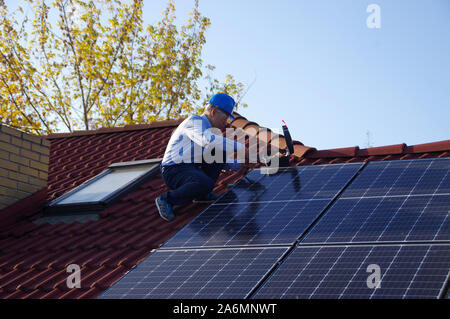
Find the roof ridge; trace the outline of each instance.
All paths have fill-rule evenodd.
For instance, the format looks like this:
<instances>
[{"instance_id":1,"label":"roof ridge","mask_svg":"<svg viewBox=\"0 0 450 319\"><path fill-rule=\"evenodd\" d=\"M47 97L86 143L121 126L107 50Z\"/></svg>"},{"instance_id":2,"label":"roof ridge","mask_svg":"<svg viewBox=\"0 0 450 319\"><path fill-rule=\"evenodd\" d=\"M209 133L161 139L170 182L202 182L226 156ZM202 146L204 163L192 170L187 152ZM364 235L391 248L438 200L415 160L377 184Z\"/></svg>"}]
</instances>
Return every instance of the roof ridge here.
<instances>
[{"instance_id":1,"label":"roof ridge","mask_svg":"<svg viewBox=\"0 0 450 319\"><path fill-rule=\"evenodd\" d=\"M47 139L67 138L68 137L81 136L102 134L111 133L131 131L135 131L149 129L153 128L174 127L179 125L185 118L180 119L159 121L152 122L148 124L132 124L119 127L102 127L98 129L92 130L76 130L72 132L64 133L54 133L40 136Z\"/></svg>"},{"instance_id":2,"label":"roof ridge","mask_svg":"<svg viewBox=\"0 0 450 319\"><path fill-rule=\"evenodd\" d=\"M423 153L450 151L450 140L441 140L443 141L438 141L420 144L408 145L404 143L389 145L385 145L366 148L361 148L357 146L327 149L316 150L305 157L314 158L346 157L360 156L358 157L367 156L392 155L404 154Z\"/></svg>"},{"instance_id":3,"label":"roof ridge","mask_svg":"<svg viewBox=\"0 0 450 319\"><path fill-rule=\"evenodd\" d=\"M247 132L250 129L255 126L266 129L270 132L270 136L265 139L269 143L276 140L281 150L282 149L286 148L286 141L284 135L273 132L271 129L263 126L261 126L257 123L249 120L238 113L233 111L234 120L230 122L229 121L230 125L236 128L240 128ZM306 146L301 142L297 140L293 140L294 151L293 155L295 156L297 160L305 156L309 153L316 151L316 148L308 146ZM259 130L257 134L259 139Z\"/></svg>"}]
</instances>

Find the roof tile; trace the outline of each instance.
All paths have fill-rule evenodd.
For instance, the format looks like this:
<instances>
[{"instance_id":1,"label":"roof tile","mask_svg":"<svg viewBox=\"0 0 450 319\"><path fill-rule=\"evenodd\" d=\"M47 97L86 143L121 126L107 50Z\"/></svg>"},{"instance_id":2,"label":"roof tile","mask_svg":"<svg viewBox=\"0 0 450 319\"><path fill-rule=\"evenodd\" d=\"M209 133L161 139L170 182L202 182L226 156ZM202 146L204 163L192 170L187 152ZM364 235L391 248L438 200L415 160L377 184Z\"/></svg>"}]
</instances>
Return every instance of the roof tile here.
<instances>
[{"instance_id":1,"label":"roof tile","mask_svg":"<svg viewBox=\"0 0 450 319\"><path fill-rule=\"evenodd\" d=\"M122 234L118 235L117 233L113 233L109 234L103 234L96 243L95 246L96 247L103 250L104 249L112 249L112 250L125 248L124 247L126 246L127 238L131 235L129 234Z\"/></svg>"},{"instance_id":2,"label":"roof tile","mask_svg":"<svg viewBox=\"0 0 450 319\"><path fill-rule=\"evenodd\" d=\"M352 157L357 156L357 153L359 149L359 147L355 146L356 147L339 148L335 149L323 150L319 150L312 152L307 156L310 158L322 158L343 157Z\"/></svg>"},{"instance_id":3,"label":"roof tile","mask_svg":"<svg viewBox=\"0 0 450 319\"><path fill-rule=\"evenodd\" d=\"M413 146L409 146L406 148L405 153L421 153L434 152L449 151L450 149L450 140L445 140L443 141L414 145Z\"/></svg>"},{"instance_id":4,"label":"roof tile","mask_svg":"<svg viewBox=\"0 0 450 319\"><path fill-rule=\"evenodd\" d=\"M64 285L67 289L67 284L66 284L68 276L71 274L67 273L66 269L62 269L64 270L55 270L48 276L39 283L36 287L41 290L48 292L50 292L56 288L57 286Z\"/></svg>"},{"instance_id":5,"label":"roof tile","mask_svg":"<svg viewBox=\"0 0 450 319\"><path fill-rule=\"evenodd\" d=\"M6 291L4 291L1 287L0 290L0 299L6 299L10 298L10 297L13 293Z\"/></svg>"},{"instance_id":6,"label":"roof tile","mask_svg":"<svg viewBox=\"0 0 450 319\"><path fill-rule=\"evenodd\" d=\"M47 267L39 267L40 264L41 266L42 261L48 258L49 253L46 251L44 251L40 253L32 253L34 254L27 253L23 254L26 256L20 255L18 256L23 256L21 260L19 261L14 260L14 265L12 260L10 266L15 268L17 269L21 269L23 270L31 268L37 268L41 269Z\"/></svg>"},{"instance_id":7,"label":"roof tile","mask_svg":"<svg viewBox=\"0 0 450 319\"><path fill-rule=\"evenodd\" d=\"M61 297L65 292L55 288L48 289L44 289L42 286L37 292L38 292L39 296L38 298L43 299L57 299Z\"/></svg>"},{"instance_id":8,"label":"roof tile","mask_svg":"<svg viewBox=\"0 0 450 319\"><path fill-rule=\"evenodd\" d=\"M105 262L107 262L110 257L111 254L115 251L114 249L100 250L96 249L91 251L91 255L88 260L83 263L83 267L85 267L88 269L96 269L100 267L104 266Z\"/></svg>"},{"instance_id":9,"label":"roof tile","mask_svg":"<svg viewBox=\"0 0 450 319\"><path fill-rule=\"evenodd\" d=\"M406 144L402 143L404 144L399 144L387 146L378 147L374 147L363 149L359 149L356 156L365 156L382 155L403 154L406 147Z\"/></svg>"},{"instance_id":10,"label":"roof tile","mask_svg":"<svg viewBox=\"0 0 450 319\"><path fill-rule=\"evenodd\" d=\"M44 280L51 274L55 274L55 270L48 268L42 271L36 271L36 275L32 277L25 281L23 281L18 285L16 289L22 290L29 293L37 289L37 288L41 283Z\"/></svg>"},{"instance_id":11,"label":"roof tile","mask_svg":"<svg viewBox=\"0 0 450 319\"><path fill-rule=\"evenodd\" d=\"M2 294L0 294L0 298L3 299L23 299L27 298L28 295L30 295L30 293L26 291L18 290L14 290L14 292L10 293L6 293L5 296L2 296Z\"/></svg>"},{"instance_id":12,"label":"roof tile","mask_svg":"<svg viewBox=\"0 0 450 319\"><path fill-rule=\"evenodd\" d=\"M146 248L142 249L135 250L133 249L127 251L126 257L122 258L119 262L118 265L124 266L125 267L130 268L137 264L144 258L149 255L150 251Z\"/></svg>"},{"instance_id":13,"label":"roof tile","mask_svg":"<svg viewBox=\"0 0 450 319\"><path fill-rule=\"evenodd\" d=\"M72 250L74 251L58 252L48 255L50 255L48 259L42 261L41 263L44 267L51 268L55 270L61 270L65 269L71 264L79 264L80 260L80 250Z\"/></svg>"},{"instance_id":14,"label":"roof tile","mask_svg":"<svg viewBox=\"0 0 450 319\"><path fill-rule=\"evenodd\" d=\"M108 257L102 264L101 266L103 266L103 265L112 269L113 269L119 266L120 262L125 258L126 258L128 251L124 249L114 249ZM124 267L126 266L124 265L123 265Z\"/></svg>"},{"instance_id":15,"label":"roof tile","mask_svg":"<svg viewBox=\"0 0 450 319\"><path fill-rule=\"evenodd\" d=\"M64 289L62 292L61 296L58 297L58 299L80 299L83 295L87 294L87 292L91 289L81 288L77 288L75 287L71 289Z\"/></svg>"},{"instance_id":16,"label":"roof tile","mask_svg":"<svg viewBox=\"0 0 450 319\"><path fill-rule=\"evenodd\" d=\"M88 299L95 298L101 294L105 289L99 289L95 287L90 289L84 291L84 289L81 294L77 297L75 298L82 299ZM68 294L61 296L64 298L69 298L69 296Z\"/></svg>"},{"instance_id":17,"label":"roof tile","mask_svg":"<svg viewBox=\"0 0 450 319\"><path fill-rule=\"evenodd\" d=\"M24 299L41 299L49 293L42 290L36 289L31 292L26 294L23 298Z\"/></svg>"},{"instance_id":18,"label":"roof tile","mask_svg":"<svg viewBox=\"0 0 450 319\"><path fill-rule=\"evenodd\" d=\"M240 118L238 118L233 121L232 124L233 127L238 128L244 129L245 126L248 122L249 124L249 121L242 117Z\"/></svg>"},{"instance_id":19,"label":"roof tile","mask_svg":"<svg viewBox=\"0 0 450 319\"><path fill-rule=\"evenodd\" d=\"M0 288L1 288L5 291L12 293L15 292L20 284L41 273L40 272L40 271L33 268L32 268L25 271L23 271L15 269L7 274L3 277L1 277L1 283Z\"/></svg>"},{"instance_id":20,"label":"roof tile","mask_svg":"<svg viewBox=\"0 0 450 319\"><path fill-rule=\"evenodd\" d=\"M73 245L75 245L74 247L80 248L84 250L88 250L94 248L94 247L98 247L99 241L103 239L105 235L103 233L99 233L91 236L87 236L78 242Z\"/></svg>"},{"instance_id":21,"label":"roof tile","mask_svg":"<svg viewBox=\"0 0 450 319\"><path fill-rule=\"evenodd\" d=\"M317 150L316 149L298 144L294 144L293 146L294 148L294 155L300 158L301 158L307 155L305 154L313 153Z\"/></svg>"},{"instance_id":22,"label":"roof tile","mask_svg":"<svg viewBox=\"0 0 450 319\"><path fill-rule=\"evenodd\" d=\"M99 288L104 290L111 286L121 278L129 269L126 267L122 266L118 266L108 273L100 278L100 279L95 281L92 285L92 287L94 287Z\"/></svg>"}]
</instances>

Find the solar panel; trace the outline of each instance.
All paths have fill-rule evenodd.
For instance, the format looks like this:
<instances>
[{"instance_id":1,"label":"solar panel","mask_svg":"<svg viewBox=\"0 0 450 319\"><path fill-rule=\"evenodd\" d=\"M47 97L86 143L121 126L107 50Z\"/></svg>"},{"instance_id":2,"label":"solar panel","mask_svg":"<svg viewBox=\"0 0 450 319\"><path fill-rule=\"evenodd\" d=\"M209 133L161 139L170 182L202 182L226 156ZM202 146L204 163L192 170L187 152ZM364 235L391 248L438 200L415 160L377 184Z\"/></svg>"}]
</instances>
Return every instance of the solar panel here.
<instances>
[{"instance_id":1,"label":"solar panel","mask_svg":"<svg viewBox=\"0 0 450 319\"><path fill-rule=\"evenodd\" d=\"M368 199L339 199L321 219L304 239L302 243L345 243L368 242L386 242L437 241L450 240L450 221L448 217L450 213L450 196L420 196L416 197L392 197Z\"/></svg>"},{"instance_id":2,"label":"solar panel","mask_svg":"<svg viewBox=\"0 0 450 319\"><path fill-rule=\"evenodd\" d=\"M444 291L444 285L449 276L450 262L450 245L354 245L345 246L297 247L256 293L254 298L288 298L293 299L318 298L438 298Z\"/></svg>"},{"instance_id":3,"label":"solar panel","mask_svg":"<svg viewBox=\"0 0 450 319\"><path fill-rule=\"evenodd\" d=\"M298 167L280 168L277 174L263 175L259 169L252 171L244 178L239 181L235 188L228 192L214 204L244 203L267 201L273 202L278 201L313 199L327 199L334 198L339 192L365 163L351 163L347 164L319 165Z\"/></svg>"},{"instance_id":4,"label":"solar panel","mask_svg":"<svg viewBox=\"0 0 450 319\"><path fill-rule=\"evenodd\" d=\"M100 299L108 299L131 298L135 299L150 298L175 298L180 299L203 298L245 298L253 288L268 272L278 261L288 248L266 248L264 249L229 249L215 250L205 249L199 250L155 251L102 295Z\"/></svg>"},{"instance_id":5,"label":"solar panel","mask_svg":"<svg viewBox=\"0 0 450 319\"><path fill-rule=\"evenodd\" d=\"M427 195L445 194L450 195L450 158L433 158L435 159L403 160L369 162L358 177L345 191L340 198L383 196L403 196L407 195L411 196L429 194Z\"/></svg>"},{"instance_id":6,"label":"solar panel","mask_svg":"<svg viewBox=\"0 0 450 319\"><path fill-rule=\"evenodd\" d=\"M211 207L176 234L161 248L174 247L239 246L293 244L301 233L305 231L329 203L329 200L311 200L294 202L274 203L269 202L245 204L216 205Z\"/></svg>"},{"instance_id":7,"label":"solar panel","mask_svg":"<svg viewBox=\"0 0 450 319\"><path fill-rule=\"evenodd\" d=\"M278 245L293 244L301 234L305 231L357 172L362 167L363 163L353 164L325 165L284 169L273 175L262 175L257 171L252 171L247 179L243 179L230 191L214 203L168 241L161 248L179 248L192 247L270 245Z\"/></svg>"},{"instance_id":8,"label":"solar panel","mask_svg":"<svg viewBox=\"0 0 450 319\"><path fill-rule=\"evenodd\" d=\"M361 173L313 228L301 242L306 243L345 243L368 242L408 242L421 241L434 242L450 240L450 222L448 218L450 213L450 194L446 193L449 187L450 160L436 159L428 160L407 161L400 163L387 162L382 164L378 163L371 163L363 169ZM363 193L360 191L367 186ZM354 195L363 195L355 198Z\"/></svg>"}]
</instances>

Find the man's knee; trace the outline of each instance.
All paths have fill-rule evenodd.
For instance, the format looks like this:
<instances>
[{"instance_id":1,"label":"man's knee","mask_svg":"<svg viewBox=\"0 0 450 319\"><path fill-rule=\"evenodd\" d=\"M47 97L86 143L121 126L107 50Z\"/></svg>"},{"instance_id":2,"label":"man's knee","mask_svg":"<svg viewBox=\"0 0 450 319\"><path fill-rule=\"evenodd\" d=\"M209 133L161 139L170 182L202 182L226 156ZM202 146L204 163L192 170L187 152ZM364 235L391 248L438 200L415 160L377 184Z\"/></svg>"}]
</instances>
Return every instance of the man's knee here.
<instances>
[{"instance_id":1,"label":"man's knee","mask_svg":"<svg viewBox=\"0 0 450 319\"><path fill-rule=\"evenodd\" d=\"M214 188L215 184L215 181L213 179L209 178L208 179L208 184L206 188L207 188L207 193L211 192Z\"/></svg>"},{"instance_id":2,"label":"man's knee","mask_svg":"<svg viewBox=\"0 0 450 319\"><path fill-rule=\"evenodd\" d=\"M223 169L224 165L223 163L214 163L212 164L208 164L202 165L202 168L203 172L215 182L218 178L222 169Z\"/></svg>"},{"instance_id":3,"label":"man's knee","mask_svg":"<svg viewBox=\"0 0 450 319\"><path fill-rule=\"evenodd\" d=\"M202 178L199 178L195 180L194 185L191 185L196 189L198 194L204 194L208 193L212 191L215 185L215 181L209 177L207 176L202 176Z\"/></svg>"}]
</instances>

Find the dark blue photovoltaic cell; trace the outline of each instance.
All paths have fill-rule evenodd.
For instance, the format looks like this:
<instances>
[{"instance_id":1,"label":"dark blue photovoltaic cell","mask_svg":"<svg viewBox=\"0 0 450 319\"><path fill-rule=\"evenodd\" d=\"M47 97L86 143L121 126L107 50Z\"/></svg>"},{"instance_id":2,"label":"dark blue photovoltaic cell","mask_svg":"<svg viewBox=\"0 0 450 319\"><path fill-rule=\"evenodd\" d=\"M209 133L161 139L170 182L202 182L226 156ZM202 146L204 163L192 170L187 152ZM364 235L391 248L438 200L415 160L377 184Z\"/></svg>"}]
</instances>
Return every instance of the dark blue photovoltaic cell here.
<instances>
[{"instance_id":1,"label":"dark blue photovoltaic cell","mask_svg":"<svg viewBox=\"0 0 450 319\"><path fill-rule=\"evenodd\" d=\"M296 240L313 222L342 188L346 185L357 172L363 164L354 164L310 166L306 167L282 169L276 174L270 175L262 175L258 172L252 171L247 178L243 179L220 199L209 207L190 223L168 241L162 248L187 247L268 245L293 244Z\"/></svg>"},{"instance_id":2,"label":"dark blue photovoltaic cell","mask_svg":"<svg viewBox=\"0 0 450 319\"><path fill-rule=\"evenodd\" d=\"M271 276L253 298L289 298L293 299L316 298L359 298L363 299L372 298L438 298L443 291L444 285L449 276L450 262L450 245L380 245L376 246L347 246L297 247ZM375 267L379 267L379 278ZM379 288L368 288L376 286L379 282Z\"/></svg>"},{"instance_id":3,"label":"dark blue photovoltaic cell","mask_svg":"<svg viewBox=\"0 0 450 319\"><path fill-rule=\"evenodd\" d=\"M413 241L434 241L450 240L450 222L448 218L450 211L450 159L428 159L424 160L412 160L377 162L370 162L314 227L303 240L304 243L337 243L372 242L400 241L404 242Z\"/></svg>"},{"instance_id":4,"label":"dark blue photovoltaic cell","mask_svg":"<svg viewBox=\"0 0 450 319\"><path fill-rule=\"evenodd\" d=\"M450 196L417 196L411 197L403 196L397 197L350 199L339 199L310 231L302 241L302 243L333 243L337 242L344 243L364 242L409 241L431 241L450 240L450 221L448 217L450 213Z\"/></svg>"},{"instance_id":5,"label":"dark blue photovoltaic cell","mask_svg":"<svg viewBox=\"0 0 450 319\"><path fill-rule=\"evenodd\" d=\"M341 196L341 198L354 197L384 196L435 194L450 194L450 158L445 159L430 159L391 161L370 162L352 184L346 190Z\"/></svg>"},{"instance_id":6,"label":"dark blue photovoltaic cell","mask_svg":"<svg viewBox=\"0 0 450 319\"><path fill-rule=\"evenodd\" d=\"M286 168L282 168L275 174L267 175L261 174L261 170L255 170L251 172L237 183L238 184L215 203L239 203L261 201L279 201L309 199L325 199L334 198L338 193L346 184L358 171L362 167L363 163L354 163L350 164L340 164L309 166Z\"/></svg>"},{"instance_id":7,"label":"dark blue photovoltaic cell","mask_svg":"<svg viewBox=\"0 0 450 319\"><path fill-rule=\"evenodd\" d=\"M131 298L135 299L166 298L186 299L201 298L245 298L256 284L265 276L287 250L287 248L268 248L264 249L247 249L203 250L158 251L154 252L103 294L99 298L107 299Z\"/></svg>"},{"instance_id":8,"label":"dark blue photovoltaic cell","mask_svg":"<svg viewBox=\"0 0 450 319\"><path fill-rule=\"evenodd\" d=\"M176 234L165 244L160 248L217 246L258 245L293 244L298 237L302 234L329 204L329 200L312 200L308 201L285 202L218 205L211 206Z\"/></svg>"}]
</instances>

